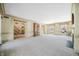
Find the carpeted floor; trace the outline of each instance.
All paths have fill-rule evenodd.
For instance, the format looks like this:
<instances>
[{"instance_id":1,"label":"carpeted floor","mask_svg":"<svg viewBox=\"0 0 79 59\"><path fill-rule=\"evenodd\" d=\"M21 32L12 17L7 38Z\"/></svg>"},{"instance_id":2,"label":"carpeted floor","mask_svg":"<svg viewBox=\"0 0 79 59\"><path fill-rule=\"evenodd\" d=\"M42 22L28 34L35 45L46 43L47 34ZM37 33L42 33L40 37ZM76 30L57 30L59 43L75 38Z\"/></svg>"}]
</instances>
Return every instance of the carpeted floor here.
<instances>
[{"instance_id":1,"label":"carpeted floor","mask_svg":"<svg viewBox=\"0 0 79 59\"><path fill-rule=\"evenodd\" d=\"M76 55L73 50L72 48L67 47L67 41L70 40L71 42L72 38L71 37L65 36L61 36L55 35L57 36L53 35L46 35L44 36L40 36L29 38L30 39L23 38L16 40L12 40L14 41L7 42L0 47L0 49L3 54L3 55L8 56L75 56Z\"/></svg>"}]
</instances>

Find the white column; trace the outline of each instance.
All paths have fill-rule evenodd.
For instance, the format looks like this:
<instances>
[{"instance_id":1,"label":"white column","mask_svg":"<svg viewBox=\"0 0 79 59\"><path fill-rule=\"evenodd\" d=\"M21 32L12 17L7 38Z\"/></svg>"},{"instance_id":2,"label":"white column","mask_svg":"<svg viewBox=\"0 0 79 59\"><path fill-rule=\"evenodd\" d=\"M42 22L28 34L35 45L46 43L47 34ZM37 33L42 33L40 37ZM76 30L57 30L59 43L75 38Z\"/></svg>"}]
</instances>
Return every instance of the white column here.
<instances>
[{"instance_id":1,"label":"white column","mask_svg":"<svg viewBox=\"0 0 79 59\"><path fill-rule=\"evenodd\" d=\"M0 45L1 43L1 14L0 16Z\"/></svg>"},{"instance_id":2,"label":"white column","mask_svg":"<svg viewBox=\"0 0 79 59\"><path fill-rule=\"evenodd\" d=\"M33 22L31 21L27 21L25 25L25 33L26 37L32 37L33 35Z\"/></svg>"},{"instance_id":3,"label":"white column","mask_svg":"<svg viewBox=\"0 0 79 59\"><path fill-rule=\"evenodd\" d=\"M40 27L40 31L39 31L41 36L44 35L43 28L41 24Z\"/></svg>"},{"instance_id":4,"label":"white column","mask_svg":"<svg viewBox=\"0 0 79 59\"><path fill-rule=\"evenodd\" d=\"M74 34L75 35L74 38L74 51L78 53L79 53L79 4L74 4L75 11L74 12L74 23L75 27Z\"/></svg>"}]
</instances>

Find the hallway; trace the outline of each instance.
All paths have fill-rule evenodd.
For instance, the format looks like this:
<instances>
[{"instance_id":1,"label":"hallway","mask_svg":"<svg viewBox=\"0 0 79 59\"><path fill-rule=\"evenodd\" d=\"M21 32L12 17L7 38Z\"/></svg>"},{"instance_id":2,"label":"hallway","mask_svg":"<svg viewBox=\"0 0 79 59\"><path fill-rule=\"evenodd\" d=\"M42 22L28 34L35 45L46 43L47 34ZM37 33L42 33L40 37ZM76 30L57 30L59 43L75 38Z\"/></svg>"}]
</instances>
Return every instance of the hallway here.
<instances>
[{"instance_id":1,"label":"hallway","mask_svg":"<svg viewBox=\"0 0 79 59\"><path fill-rule=\"evenodd\" d=\"M20 40L14 40L10 42L11 41L7 42L0 47L1 49L4 53L4 55L19 56L72 56L76 55L73 50L74 49L72 49L68 47L67 47L66 43L67 45L67 40L71 40L73 38L66 36L52 35L43 35L45 36L40 36L28 38L29 39L23 38L18 39Z\"/></svg>"},{"instance_id":2,"label":"hallway","mask_svg":"<svg viewBox=\"0 0 79 59\"><path fill-rule=\"evenodd\" d=\"M20 4L14 4L16 3L11 4L7 3L3 3L3 5L1 2L0 7L1 5L0 11L1 9L0 14L0 24L1 22L0 27L1 27L0 34L0 55L3 56L1 55L8 56L76 56L79 52L79 22L78 24L79 20L79 4L67 3L61 4L63 3L58 3L52 4L54 3L50 3L42 4L44 3L37 4L39 3L35 4L30 3L28 4L26 3L22 4L18 3Z\"/></svg>"}]
</instances>

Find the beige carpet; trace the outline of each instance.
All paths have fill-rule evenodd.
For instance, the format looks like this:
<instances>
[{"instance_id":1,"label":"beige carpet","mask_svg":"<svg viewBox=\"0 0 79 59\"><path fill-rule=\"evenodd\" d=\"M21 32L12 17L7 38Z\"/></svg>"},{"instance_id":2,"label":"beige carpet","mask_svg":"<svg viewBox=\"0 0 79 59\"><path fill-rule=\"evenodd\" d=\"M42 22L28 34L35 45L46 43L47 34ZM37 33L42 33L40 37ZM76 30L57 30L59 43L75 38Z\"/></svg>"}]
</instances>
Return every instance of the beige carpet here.
<instances>
[{"instance_id":1,"label":"beige carpet","mask_svg":"<svg viewBox=\"0 0 79 59\"><path fill-rule=\"evenodd\" d=\"M59 36L55 35L57 36L53 35L44 35L46 36L41 36L33 37L28 39L24 38L19 39L21 40L16 40L8 42L4 44L0 47L0 49L4 54L2 55L7 55L10 56L8 55L13 56L75 56L76 55L73 50L74 49L69 48L66 46L67 42L67 40L71 40L73 38L66 36Z\"/></svg>"}]
</instances>

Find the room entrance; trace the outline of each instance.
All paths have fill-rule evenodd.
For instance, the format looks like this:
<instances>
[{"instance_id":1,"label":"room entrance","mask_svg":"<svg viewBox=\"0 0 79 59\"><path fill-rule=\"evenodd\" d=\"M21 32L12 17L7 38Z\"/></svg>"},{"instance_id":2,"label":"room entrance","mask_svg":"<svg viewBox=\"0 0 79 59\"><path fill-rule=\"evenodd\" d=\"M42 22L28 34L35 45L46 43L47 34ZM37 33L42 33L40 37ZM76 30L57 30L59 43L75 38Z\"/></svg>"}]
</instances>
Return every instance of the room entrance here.
<instances>
[{"instance_id":1,"label":"room entrance","mask_svg":"<svg viewBox=\"0 0 79 59\"><path fill-rule=\"evenodd\" d=\"M17 39L15 38L20 38L25 36L25 23L23 21L15 20L14 21L14 38Z\"/></svg>"},{"instance_id":2,"label":"room entrance","mask_svg":"<svg viewBox=\"0 0 79 59\"><path fill-rule=\"evenodd\" d=\"M39 30L39 24L35 23L33 23L33 36L37 36L40 35Z\"/></svg>"}]
</instances>

